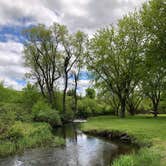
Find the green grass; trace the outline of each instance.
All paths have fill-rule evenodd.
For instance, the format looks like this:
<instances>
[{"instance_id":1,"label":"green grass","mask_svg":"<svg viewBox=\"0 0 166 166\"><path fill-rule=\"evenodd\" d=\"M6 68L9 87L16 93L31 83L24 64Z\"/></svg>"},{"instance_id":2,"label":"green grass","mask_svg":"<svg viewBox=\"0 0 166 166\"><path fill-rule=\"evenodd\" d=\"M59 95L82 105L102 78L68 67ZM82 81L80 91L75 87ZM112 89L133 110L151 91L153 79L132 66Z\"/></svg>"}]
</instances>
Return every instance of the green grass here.
<instances>
[{"instance_id":1,"label":"green grass","mask_svg":"<svg viewBox=\"0 0 166 166\"><path fill-rule=\"evenodd\" d=\"M120 119L116 117L110 116L102 116L88 119L88 122L83 125L83 129L86 130L90 130L94 129L101 130L117 130L122 131L134 136L139 142L148 143L146 144L152 143L152 146L149 148L142 148L140 152L137 153L139 154L132 154L119 157L118 159L114 161L113 166L140 166L138 165L145 166L158 166L162 165L162 166L166 165L166 115L159 116L159 117L155 119L152 116L146 115L143 116L127 117L124 119Z\"/></svg>"},{"instance_id":2,"label":"green grass","mask_svg":"<svg viewBox=\"0 0 166 166\"><path fill-rule=\"evenodd\" d=\"M28 148L42 147L47 146L55 146L64 144L64 140L60 138L56 137L52 134L50 125L49 125L45 123L29 123L15 122L15 124L11 126L9 130L7 132L0 136L0 156L2 157L14 154L18 152L22 152L24 150Z\"/></svg>"}]
</instances>

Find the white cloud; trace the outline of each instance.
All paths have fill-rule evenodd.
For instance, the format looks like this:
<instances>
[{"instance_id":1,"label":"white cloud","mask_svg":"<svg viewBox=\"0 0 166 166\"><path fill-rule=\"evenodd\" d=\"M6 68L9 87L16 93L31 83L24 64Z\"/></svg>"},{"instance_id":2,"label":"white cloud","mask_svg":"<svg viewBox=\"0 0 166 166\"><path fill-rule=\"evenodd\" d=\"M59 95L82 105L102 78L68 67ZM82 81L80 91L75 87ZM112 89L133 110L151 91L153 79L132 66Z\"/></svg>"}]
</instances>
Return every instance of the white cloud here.
<instances>
[{"instance_id":1,"label":"white cloud","mask_svg":"<svg viewBox=\"0 0 166 166\"><path fill-rule=\"evenodd\" d=\"M21 90L24 86L21 84L20 84L15 80L6 76L1 76L0 74L0 81L2 81L5 87L9 87L13 88L17 90Z\"/></svg>"},{"instance_id":2,"label":"white cloud","mask_svg":"<svg viewBox=\"0 0 166 166\"><path fill-rule=\"evenodd\" d=\"M0 81L4 81L6 87L7 86L11 86L14 88L19 89L23 87L22 85L21 85L16 81L17 79L20 80L24 78L24 74L25 74L27 70L23 65L23 53L22 55L23 48L23 44L12 41L7 41L9 42L0 42L0 72Z\"/></svg>"},{"instance_id":3,"label":"white cloud","mask_svg":"<svg viewBox=\"0 0 166 166\"><path fill-rule=\"evenodd\" d=\"M105 25L116 23L118 19L128 12L133 10L147 0L84 0L47 0L15 0L17 1L9 0L0 0L0 28L3 26L11 26L18 25L23 26L31 24L44 23L42 24L50 25L54 22L62 23L66 25L73 31L80 29L84 31L92 36L93 32L97 29ZM23 65L23 60L22 56L23 44L18 42L20 40L17 40L18 36L6 33L7 34L0 34L1 38L6 36L8 39L8 41L4 43L0 41L0 80L5 80L5 85L10 85L19 90L22 86L17 83L16 79L20 79L24 77L24 75L27 70ZM81 87L80 92L84 94L85 92L84 90L90 85L88 80L81 80L78 85ZM19 21L24 19L27 21Z\"/></svg>"},{"instance_id":4,"label":"white cloud","mask_svg":"<svg viewBox=\"0 0 166 166\"><path fill-rule=\"evenodd\" d=\"M13 23L17 24L21 23L18 21L22 18L30 18L29 23L43 23L49 25L54 22L58 22L66 24L72 29L93 29L98 28L104 24L110 24L114 22L124 14L125 14L129 11L133 11L137 7L138 7L147 0L104 0L100 1L92 0L62 0L61 1L55 0L18 0L13 2L13 0L0 0L0 25L13 24Z\"/></svg>"},{"instance_id":5,"label":"white cloud","mask_svg":"<svg viewBox=\"0 0 166 166\"><path fill-rule=\"evenodd\" d=\"M53 22L57 22L58 20L58 18L56 14L53 10L51 10L44 5L43 1L39 0L18 0L13 2L13 0L0 0L0 24L3 25L7 24L11 24L16 23L14 24L19 24L19 20L22 18L31 18L38 23L43 23L47 25L53 24L51 23Z\"/></svg>"}]
</instances>

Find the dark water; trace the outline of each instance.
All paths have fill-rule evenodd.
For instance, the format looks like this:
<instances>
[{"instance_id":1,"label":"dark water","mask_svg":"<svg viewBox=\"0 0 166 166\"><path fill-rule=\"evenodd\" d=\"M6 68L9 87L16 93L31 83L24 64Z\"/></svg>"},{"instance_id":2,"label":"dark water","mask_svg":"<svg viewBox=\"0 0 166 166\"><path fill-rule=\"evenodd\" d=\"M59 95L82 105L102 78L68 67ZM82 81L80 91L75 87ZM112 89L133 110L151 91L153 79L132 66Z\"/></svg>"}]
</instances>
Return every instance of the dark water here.
<instances>
[{"instance_id":1,"label":"dark water","mask_svg":"<svg viewBox=\"0 0 166 166\"><path fill-rule=\"evenodd\" d=\"M58 136L65 138L66 144L64 147L52 148L45 148L43 149L39 148L30 150L26 150L24 153L6 158L0 159L0 166L110 166L111 161L112 163L113 158L119 154L127 153L132 152L133 148L126 146L109 142L105 140L83 134L79 129L80 129L79 125L73 124L69 124L61 128L56 129L55 132Z\"/></svg>"}]
</instances>

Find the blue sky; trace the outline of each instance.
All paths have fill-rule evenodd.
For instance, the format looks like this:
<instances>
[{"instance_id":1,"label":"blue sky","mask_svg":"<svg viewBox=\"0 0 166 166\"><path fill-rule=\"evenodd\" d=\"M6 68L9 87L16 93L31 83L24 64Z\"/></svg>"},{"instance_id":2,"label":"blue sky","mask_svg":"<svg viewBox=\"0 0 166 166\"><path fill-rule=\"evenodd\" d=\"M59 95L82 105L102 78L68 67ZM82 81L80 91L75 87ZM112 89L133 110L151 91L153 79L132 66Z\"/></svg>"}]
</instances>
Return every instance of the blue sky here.
<instances>
[{"instance_id":1,"label":"blue sky","mask_svg":"<svg viewBox=\"0 0 166 166\"><path fill-rule=\"evenodd\" d=\"M25 76L24 76L28 69L24 67L23 62L23 44L25 40L24 36L22 35L22 31L26 28L36 25L40 23L50 26L53 22L57 22L68 26L71 32L73 32L77 30L81 30L92 36L96 29L100 28L106 25L115 24L119 18L130 11L132 11L136 8L139 8L145 0L84 0L60 0L19 0L15 1L9 0L0 0L0 81L4 81L6 86L10 86L16 89L20 90L26 85ZM81 79L79 83L82 92L90 85L89 81L90 79L87 75L86 71L82 71L80 77Z\"/></svg>"}]
</instances>

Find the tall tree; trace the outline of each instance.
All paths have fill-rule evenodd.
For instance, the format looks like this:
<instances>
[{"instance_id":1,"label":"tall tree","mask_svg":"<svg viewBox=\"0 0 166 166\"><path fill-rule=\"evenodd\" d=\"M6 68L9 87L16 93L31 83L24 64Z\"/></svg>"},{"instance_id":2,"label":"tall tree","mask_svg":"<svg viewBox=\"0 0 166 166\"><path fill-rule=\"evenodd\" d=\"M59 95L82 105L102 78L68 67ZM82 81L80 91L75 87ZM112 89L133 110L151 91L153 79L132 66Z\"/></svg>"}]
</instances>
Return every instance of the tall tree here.
<instances>
[{"instance_id":1,"label":"tall tree","mask_svg":"<svg viewBox=\"0 0 166 166\"><path fill-rule=\"evenodd\" d=\"M73 64L72 73L74 77L74 111L76 115L77 112L77 92L78 82L80 78L80 73L82 68L86 66L84 66L85 64L85 55L87 52L87 34L86 36L83 32L79 31L74 34L74 36L73 45L75 49L74 52L75 57L78 57L74 65Z\"/></svg>"},{"instance_id":2,"label":"tall tree","mask_svg":"<svg viewBox=\"0 0 166 166\"><path fill-rule=\"evenodd\" d=\"M111 94L114 93L117 97L120 103L120 109L121 107L120 115L122 118L125 117L126 104L128 96L132 93L140 80L139 72L142 57L143 41L142 25L141 24L137 13L126 16L121 20L119 21L118 26L118 31L113 27L103 29L97 32L94 37L91 41L90 48L90 54L89 52L87 63L89 63L89 67L94 73L96 77L96 82L100 83L105 86L109 90Z\"/></svg>"},{"instance_id":3,"label":"tall tree","mask_svg":"<svg viewBox=\"0 0 166 166\"><path fill-rule=\"evenodd\" d=\"M61 71L59 63L60 55L58 48L59 45L58 34L53 33L51 29L47 29L44 25L38 25L38 26L30 28L25 31L25 34L28 40L24 46L24 53L25 65L30 68L30 72L29 75L31 78L36 80L39 86L43 96L47 98L51 105L53 106L55 105L54 86L55 82L59 79L61 75Z\"/></svg>"},{"instance_id":4,"label":"tall tree","mask_svg":"<svg viewBox=\"0 0 166 166\"><path fill-rule=\"evenodd\" d=\"M145 57L145 70L144 70L146 74L144 78L143 84L143 89L145 94L149 97L152 102L153 106L153 112L155 117L157 116L158 112L158 106L160 101L160 97L162 92L165 87L166 81L166 46L166 13L165 0L152 0L147 3L144 4L142 9L141 10L141 15L142 21L148 41L146 42Z\"/></svg>"},{"instance_id":5,"label":"tall tree","mask_svg":"<svg viewBox=\"0 0 166 166\"><path fill-rule=\"evenodd\" d=\"M74 65L79 63L80 59L81 56L83 56L84 46L84 34L81 32L79 31L75 33L77 34L70 34L66 26L61 25L60 27L59 25L59 31L60 39L62 47L63 59L63 69L64 83L63 100L63 111L65 114L66 110L66 94L68 86L68 83L69 75ZM77 78L75 78L76 83L78 79L78 75ZM81 64L77 65L79 66Z\"/></svg>"}]
</instances>

